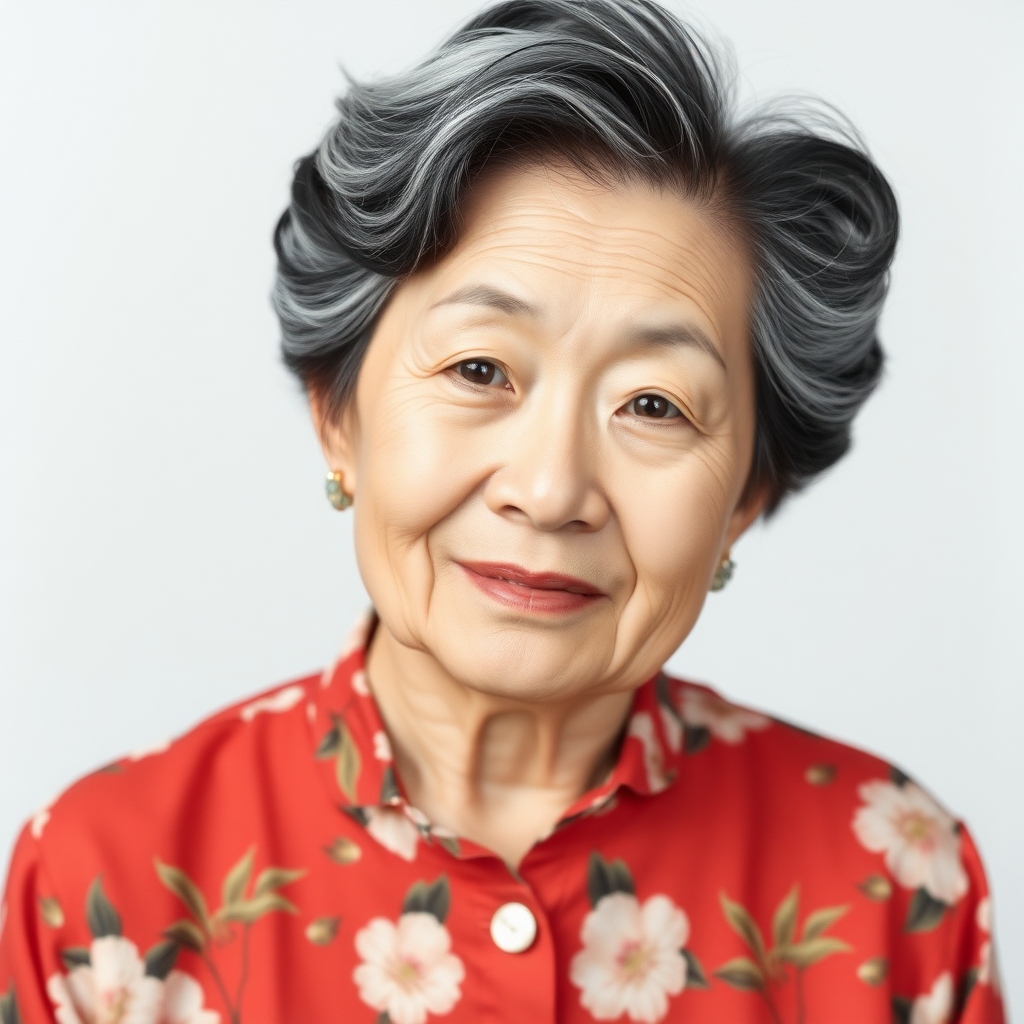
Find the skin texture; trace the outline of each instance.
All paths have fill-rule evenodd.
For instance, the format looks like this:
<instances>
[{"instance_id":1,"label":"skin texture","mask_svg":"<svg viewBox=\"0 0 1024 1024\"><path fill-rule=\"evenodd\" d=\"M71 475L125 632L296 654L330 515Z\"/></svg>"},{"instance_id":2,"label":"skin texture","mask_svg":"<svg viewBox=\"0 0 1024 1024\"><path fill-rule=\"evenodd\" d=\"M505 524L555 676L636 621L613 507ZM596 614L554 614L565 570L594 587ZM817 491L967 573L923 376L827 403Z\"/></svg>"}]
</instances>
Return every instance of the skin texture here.
<instances>
[{"instance_id":1,"label":"skin texture","mask_svg":"<svg viewBox=\"0 0 1024 1024\"><path fill-rule=\"evenodd\" d=\"M633 690L653 675L691 631L721 558L761 510L759 500L739 505L754 446L754 380L747 326L753 279L745 246L721 216L668 189L622 181L600 184L558 164L496 169L478 182L464 208L463 234L451 253L400 284L378 323L351 401L338 423L323 423L311 401L328 463L355 497L355 539L360 572L381 619L368 655L368 676L392 740L401 779L411 801L434 821L487 846L515 866L574 800L611 768ZM465 562L495 562L574 577L601 592L569 610L511 607L487 593ZM672 402L666 417L641 416L642 395Z\"/></svg>"}]
</instances>

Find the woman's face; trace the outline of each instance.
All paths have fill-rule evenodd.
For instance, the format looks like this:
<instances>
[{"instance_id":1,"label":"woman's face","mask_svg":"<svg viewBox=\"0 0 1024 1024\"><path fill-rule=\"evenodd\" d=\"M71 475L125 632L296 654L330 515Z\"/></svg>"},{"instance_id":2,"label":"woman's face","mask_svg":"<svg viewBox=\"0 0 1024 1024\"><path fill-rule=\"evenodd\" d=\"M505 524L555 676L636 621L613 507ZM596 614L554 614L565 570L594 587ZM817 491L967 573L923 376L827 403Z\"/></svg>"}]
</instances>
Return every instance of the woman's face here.
<instances>
[{"instance_id":1,"label":"woman's face","mask_svg":"<svg viewBox=\"0 0 1024 1024\"><path fill-rule=\"evenodd\" d=\"M565 167L529 166L494 171L476 187L466 207L462 239L444 259L400 284L380 320L360 372L355 395L339 425L324 432L327 459L354 495L357 557L364 582L384 625L400 643L428 653L456 679L478 691L529 701L559 701L635 687L651 675L690 632L723 552L752 520L757 507L737 508L752 456L755 389L747 328L752 276L745 246L715 215L672 192L636 184L598 185Z\"/></svg>"}]
</instances>

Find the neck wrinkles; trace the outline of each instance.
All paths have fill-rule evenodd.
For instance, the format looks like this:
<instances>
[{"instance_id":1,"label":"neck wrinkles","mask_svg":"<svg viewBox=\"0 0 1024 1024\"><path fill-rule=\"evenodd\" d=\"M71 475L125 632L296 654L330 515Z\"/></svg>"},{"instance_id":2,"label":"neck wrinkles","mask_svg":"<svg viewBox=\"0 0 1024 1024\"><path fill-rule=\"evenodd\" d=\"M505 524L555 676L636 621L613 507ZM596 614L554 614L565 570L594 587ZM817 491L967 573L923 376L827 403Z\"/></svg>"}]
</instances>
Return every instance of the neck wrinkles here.
<instances>
[{"instance_id":1,"label":"neck wrinkles","mask_svg":"<svg viewBox=\"0 0 1024 1024\"><path fill-rule=\"evenodd\" d=\"M435 823L489 848L514 866L580 796L609 776L633 697L631 692L602 695L556 705L530 704L479 694L455 680L427 654L404 647L380 623L367 654L367 676L390 738L396 767L409 801Z\"/></svg>"}]
</instances>

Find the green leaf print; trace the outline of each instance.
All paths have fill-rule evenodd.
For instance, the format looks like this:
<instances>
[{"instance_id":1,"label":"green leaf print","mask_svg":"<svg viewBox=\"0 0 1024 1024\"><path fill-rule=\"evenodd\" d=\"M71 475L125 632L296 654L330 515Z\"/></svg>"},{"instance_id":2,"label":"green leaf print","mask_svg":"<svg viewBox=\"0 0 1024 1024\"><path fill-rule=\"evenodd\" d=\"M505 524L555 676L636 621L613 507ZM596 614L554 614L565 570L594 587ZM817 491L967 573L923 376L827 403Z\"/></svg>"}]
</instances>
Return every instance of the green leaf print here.
<instances>
[{"instance_id":1,"label":"green leaf print","mask_svg":"<svg viewBox=\"0 0 1024 1024\"><path fill-rule=\"evenodd\" d=\"M250 926L268 913L277 912L298 913L297 907L282 896L274 892L265 892L249 899L236 902L230 906L223 908L217 912L217 920L223 922L235 922Z\"/></svg>"},{"instance_id":2,"label":"green leaf print","mask_svg":"<svg viewBox=\"0 0 1024 1024\"><path fill-rule=\"evenodd\" d=\"M86 918L89 929L94 938L99 938L109 936L120 936L122 932L122 925L120 916L103 892L101 877L97 876L92 883L87 894L86 905Z\"/></svg>"},{"instance_id":3,"label":"green leaf print","mask_svg":"<svg viewBox=\"0 0 1024 1024\"><path fill-rule=\"evenodd\" d=\"M748 957L738 957L729 961L713 973L719 978L737 990L762 992L765 988L765 977L761 968Z\"/></svg>"},{"instance_id":4,"label":"green leaf print","mask_svg":"<svg viewBox=\"0 0 1024 1024\"><path fill-rule=\"evenodd\" d=\"M684 730L683 748L686 755L691 755L701 752L709 745L711 737L709 729L703 726L685 725Z\"/></svg>"},{"instance_id":5,"label":"green leaf print","mask_svg":"<svg viewBox=\"0 0 1024 1024\"><path fill-rule=\"evenodd\" d=\"M155 865L158 876L163 884L182 901L207 935L211 934L212 930L206 902L200 890L184 871L176 867L162 863L159 859L155 859Z\"/></svg>"},{"instance_id":6,"label":"green leaf print","mask_svg":"<svg viewBox=\"0 0 1024 1024\"><path fill-rule=\"evenodd\" d=\"M947 904L932 897L928 891L922 887L915 891L910 903L904 926L904 931L909 933L930 931L936 928L941 921L948 908Z\"/></svg>"},{"instance_id":7,"label":"green leaf print","mask_svg":"<svg viewBox=\"0 0 1024 1024\"><path fill-rule=\"evenodd\" d=\"M720 893L720 900L724 915L730 926L744 942L753 954L757 964L764 974L767 966L767 959L765 946L760 930L747 910L741 905L728 899L725 893Z\"/></svg>"},{"instance_id":8,"label":"green leaf print","mask_svg":"<svg viewBox=\"0 0 1024 1024\"><path fill-rule=\"evenodd\" d=\"M168 940L155 945L146 952L144 959L146 976L154 977L160 980L165 980L175 964L179 949L178 943L172 940Z\"/></svg>"},{"instance_id":9,"label":"green leaf print","mask_svg":"<svg viewBox=\"0 0 1024 1024\"><path fill-rule=\"evenodd\" d=\"M19 1010L13 980L7 991L0 996L0 1024L21 1024L21 1018Z\"/></svg>"},{"instance_id":10,"label":"green leaf print","mask_svg":"<svg viewBox=\"0 0 1024 1024\"><path fill-rule=\"evenodd\" d=\"M387 805L400 801L400 793L395 773L392 765L387 765L384 770L383 775L380 797L380 804Z\"/></svg>"},{"instance_id":11,"label":"green leaf print","mask_svg":"<svg viewBox=\"0 0 1024 1024\"><path fill-rule=\"evenodd\" d=\"M799 895L799 887L795 885L777 909L773 918L772 929L773 939L776 946L785 946L790 944L794 937L797 918Z\"/></svg>"},{"instance_id":12,"label":"green leaf print","mask_svg":"<svg viewBox=\"0 0 1024 1024\"><path fill-rule=\"evenodd\" d=\"M623 860L617 859L611 862L605 861L598 852L593 851L589 857L587 876L587 892L592 907L596 907L600 900L611 893L620 892L635 896L635 885L628 867Z\"/></svg>"},{"instance_id":13,"label":"green leaf print","mask_svg":"<svg viewBox=\"0 0 1024 1024\"><path fill-rule=\"evenodd\" d=\"M356 797L356 787L361 768L361 758L355 743L341 718L336 717L330 731L321 739L314 756L319 759L334 759L336 779L339 787L350 802L354 802Z\"/></svg>"},{"instance_id":14,"label":"green leaf print","mask_svg":"<svg viewBox=\"0 0 1024 1024\"><path fill-rule=\"evenodd\" d=\"M194 952L202 954L206 944L206 937L201 929L192 921L184 919L175 922L162 932L165 937Z\"/></svg>"},{"instance_id":15,"label":"green leaf print","mask_svg":"<svg viewBox=\"0 0 1024 1024\"><path fill-rule=\"evenodd\" d=\"M269 867L260 873L257 879L254 891L254 896L260 896L266 893L276 890L297 880L305 875L305 870L295 870L276 867Z\"/></svg>"},{"instance_id":16,"label":"green leaf print","mask_svg":"<svg viewBox=\"0 0 1024 1024\"><path fill-rule=\"evenodd\" d=\"M318 759L329 759L335 757L340 747L340 729L338 720L336 718L332 727L324 736L319 743L314 755Z\"/></svg>"},{"instance_id":17,"label":"green leaf print","mask_svg":"<svg viewBox=\"0 0 1024 1024\"><path fill-rule=\"evenodd\" d=\"M442 924L446 921L450 907L450 888L447 876L442 874L435 882L428 884L422 881L417 881L410 887L402 905L402 913L430 913Z\"/></svg>"},{"instance_id":18,"label":"green leaf print","mask_svg":"<svg viewBox=\"0 0 1024 1024\"><path fill-rule=\"evenodd\" d=\"M782 962L790 964L801 970L808 968L823 959L834 954L851 951L852 947L848 944L834 937L825 936L802 941L779 951L779 958Z\"/></svg>"},{"instance_id":19,"label":"green leaf print","mask_svg":"<svg viewBox=\"0 0 1024 1024\"><path fill-rule=\"evenodd\" d=\"M891 999L891 1007L893 1024L909 1024L912 1010L912 1000L899 996L893 996Z\"/></svg>"},{"instance_id":20,"label":"green leaf print","mask_svg":"<svg viewBox=\"0 0 1024 1024\"><path fill-rule=\"evenodd\" d=\"M799 905L799 885L794 885L777 907L772 918L772 948L766 948L761 930L748 910L722 893L720 899L724 915L730 926L743 941L752 956L735 957L713 972L715 976L736 990L758 992L767 1006L773 1024L784 1024L775 997L778 989L795 979L798 1024L803 1024L805 1017L803 990L803 972L829 956L852 951L848 942L823 934L848 912L849 906L824 907L810 913L805 920L798 941Z\"/></svg>"},{"instance_id":21,"label":"green leaf print","mask_svg":"<svg viewBox=\"0 0 1024 1024\"><path fill-rule=\"evenodd\" d=\"M246 894L251 882L256 855L254 843L228 871L221 885L222 906L211 914L205 897L197 884L180 868L154 860L156 871L161 881L184 905L192 917L179 919L163 930L165 941L146 953L146 972L154 977L165 977L170 971L179 947L184 947L198 954L207 967L224 1004L229 1024L241 1024L243 999L249 967L249 929L261 918L273 912L298 913L296 905L276 891L296 881L305 874L305 870L269 866L259 874L251 893ZM233 999L217 961L217 951L235 940L239 932L238 924L242 926L240 975Z\"/></svg>"},{"instance_id":22,"label":"green leaf print","mask_svg":"<svg viewBox=\"0 0 1024 1024\"><path fill-rule=\"evenodd\" d=\"M252 872L255 853L255 844L249 849L231 870L225 878L222 888L222 903L226 906L234 904L242 899L250 881Z\"/></svg>"},{"instance_id":23,"label":"green leaf print","mask_svg":"<svg viewBox=\"0 0 1024 1024\"><path fill-rule=\"evenodd\" d=\"M849 906L844 905L832 907L823 908L813 912L806 918L803 928L802 937L805 940L813 939L825 932L837 921L849 911Z\"/></svg>"},{"instance_id":24,"label":"green leaf print","mask_svg":"<svg viewBox=\"0 0 1024 1024\"><path fill-rule=\"evenodd\" d=\"M68 971L72 970L76 967L91 965L91 957L90 950L85 947L67 947L60 951L61 959Z\"/></svg>"},{"instance_id":25,"label":"green leaf print","mask_svg":"<svg viewBox=\"0 0 1024 1024\"><path fill-rule=\"evenodd\" d=\"M679 951L687 963L686 989L697 990L709 990L710 986L703 968L694 953L686 948Z\"/></svg>"}]
</instances>

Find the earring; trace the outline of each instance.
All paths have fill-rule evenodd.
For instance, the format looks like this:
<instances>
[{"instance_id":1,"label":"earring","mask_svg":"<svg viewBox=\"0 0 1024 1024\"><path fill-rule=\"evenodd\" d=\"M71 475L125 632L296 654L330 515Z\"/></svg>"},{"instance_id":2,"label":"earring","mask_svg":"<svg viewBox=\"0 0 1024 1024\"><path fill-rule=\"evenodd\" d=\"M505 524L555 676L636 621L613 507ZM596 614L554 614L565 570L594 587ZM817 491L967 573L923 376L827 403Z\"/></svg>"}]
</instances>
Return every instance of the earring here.
<instances>
[{"instance_id":1,"label":"earring","mask_svg":"<svg viewBox=\"0 0 1024 1024\"><path fill-rule=\"evenodd\" d=\"M735 563L727 553L724 557L714 576L709 589L714 592L722 590L733 576L736 567Z\"/></svg>"},{"instance_id":2,"label":"earring","mask_svg":"<svg viewBox=\"0 0 1024 1024\"><path fill-rule=\"evenodd\" d=\"M342 489L342 478L343 474L339 471L332 471L326 475L325 486L326 496L333 507L339 511L343 511L353 505L353 498Z\"/></svg>"}]
</instances>

